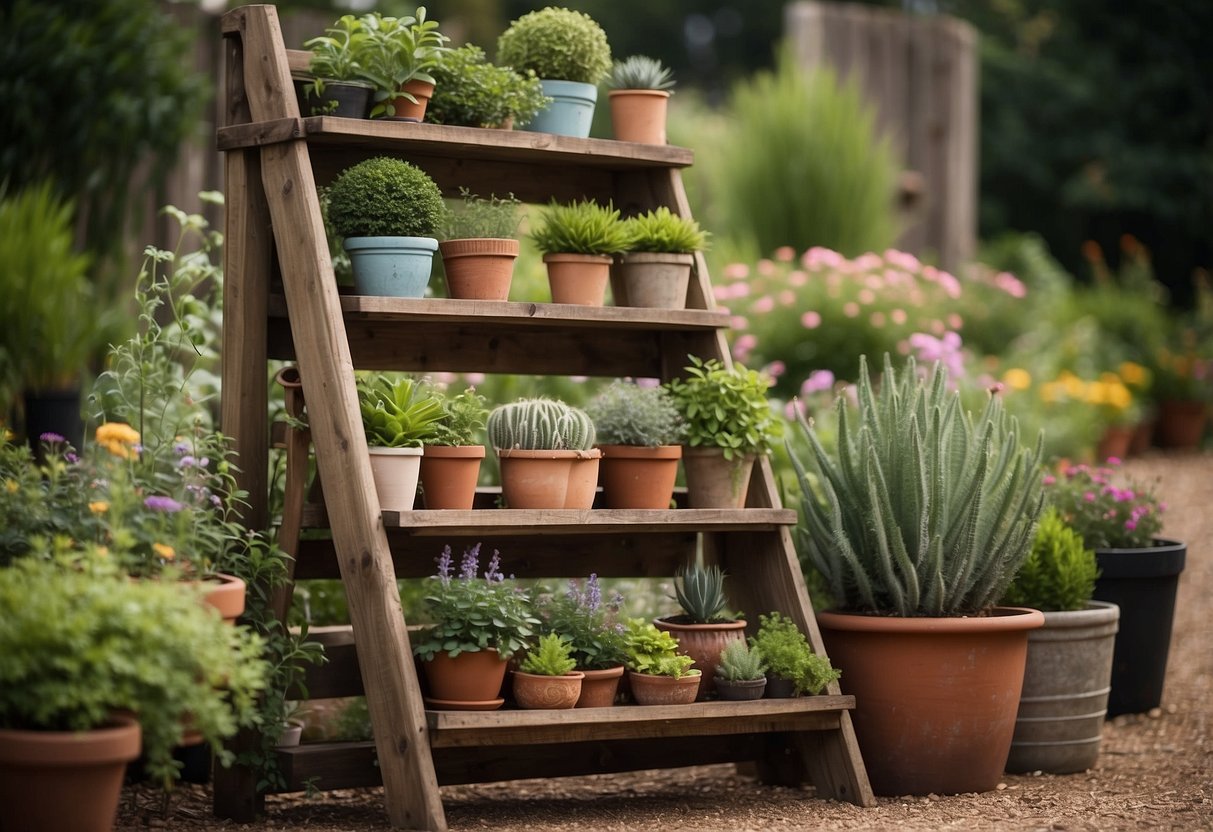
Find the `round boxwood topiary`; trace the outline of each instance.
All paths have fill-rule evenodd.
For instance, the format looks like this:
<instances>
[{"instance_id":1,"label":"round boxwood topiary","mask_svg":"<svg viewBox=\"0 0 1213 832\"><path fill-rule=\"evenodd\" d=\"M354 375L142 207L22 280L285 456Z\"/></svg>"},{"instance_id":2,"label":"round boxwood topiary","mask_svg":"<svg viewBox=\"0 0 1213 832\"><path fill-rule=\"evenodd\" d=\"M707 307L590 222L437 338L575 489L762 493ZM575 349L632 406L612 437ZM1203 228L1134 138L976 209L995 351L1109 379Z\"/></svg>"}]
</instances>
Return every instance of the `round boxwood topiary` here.
<instances>
[{"instance_id":1,"label":"round boxwood topiary","mask_svg":"<svg viewBox=\"0 0 1213 832\"><path fill-rule=\"evenodd\" d=\"M335 232L342 237L391 236L432 237L443 216L444 206L440 190L427 174L415 166L401 160L387 157L377 157L362 162L342 172L328 189L328 216Z\"/></svg>"},{"instance_id":2,"label":"round boxwood topiary","mask_svg":"<svg viewBox=\"0 0 1213 832\"><path fill-rule=\"evenodd\" d=\"M529 13L515 20L498 39L498 63L512 67L519 72L534 71L539 78L597 84L607 75L612 65L610 50L605 32L592 18L584 13L557 7L548 7L542 10Z\"/></svg>"}]
</instances>

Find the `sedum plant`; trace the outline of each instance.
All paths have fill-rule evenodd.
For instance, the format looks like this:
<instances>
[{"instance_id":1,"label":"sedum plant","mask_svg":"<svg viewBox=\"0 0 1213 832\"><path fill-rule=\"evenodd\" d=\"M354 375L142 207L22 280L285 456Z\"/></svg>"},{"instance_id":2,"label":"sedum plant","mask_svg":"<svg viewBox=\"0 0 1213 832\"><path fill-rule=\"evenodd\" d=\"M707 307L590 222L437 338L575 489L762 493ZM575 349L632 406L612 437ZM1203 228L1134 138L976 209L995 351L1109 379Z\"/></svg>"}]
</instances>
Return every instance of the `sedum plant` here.
<instances>
[{"instance_id":1,"label":"sedum plant","mask_svg":"<svg viewBox=\"0 0 1213 832\"><path fill-rule=\"evenodd\" d=\"M483 50L471 43L443 53L431 71L436 86L426 111L426 120L431 123L476 127L503 127L511 118L515 127L522 127L532 121L537 113L552 102L544 93L539 78L532 72L519 72L509 67L496 66L488 62Z\"/></svg>"},{"instance_id":2,"label":"sedum plant","mask_svg":"<svg viewBox=\"0 0 1213 832\"><path fill-rule=\"evenodd\" d=\"M1030 553L1023 563L1003 598L1003 603L1014 606L1023 606L1045 611L1064 611L1083 610L1092 598L1099 572L1095 552L1084 545L1083 538L1073 529L1068 526L1055 508L1049 508L1043 515L1035 535Z\"/></svg>"},{"instance_id":3,"label":"sedum plant","mask_svg":"<svg viewBox=\"0 0 1213 832\"><path fill-rule=\"evenodd\" d=\"M706 246L708 234L700 228L695 220L673 214L668 207L663 206L623 221L624 229L628 241L627 251L667 253L692 253L703 250Z\"/></svg>"},{"instance_id":4,"label":"sedum plant","mask_svg":"<svg viewBox=\"0 0 1213 832\"><path fill-rule=\"evenodd\" d=\"M487 429L490 442L495 449L559 450L589 450L595 442L595 426L585 412L557 400L539 398L522 400L498 406L488 416Z\"/></svg>"},{"instance_id":5,"label":"sedum plant","mask_svg":"<svg viewBox=\"0 0 1213 832\"><path fill-rule=\"evenodd\" d=\"M618 210L610 203L604 207L590 200L585 200L561 205L554 201L541 211L540 218L541 224L530 234L541 254L567 253L612 255L627 250L628 238Z\"/></svg>"},{"instance_id":6,"label":"sedum plant","mask_svg":"<svg viewBox=\"0 0 1213 832\"><path fill-rule=\"evenodd\" d=\"M718 565L705 566L696 562L679 570L674 579L676 599L683 610L689 623L698 624L708 624L730 622L737 619L726 614L727 600L723 588L725 574Z\"/></svg>"},{"instance_id":7,"label":"sedum plant","mask_svg":"<svg viewBox=\"0 0 1213 832\"><path fill-rule=\"evenodd\" d=\"M744 641L731 641L722 650L716 672L716 677L730 681L754 681L764 678L768 668L765 658L759 648L752 648Z\"/></svg>"},{"instance_id":8,"label":"sedum plant","mask_svg":"<svg viewBox=\"0 0 1213 832\"><path fill-rule=\"evenodd\" d=\"M519 667L522 672L538 675L553 676L560 676L575 670L576 663L572 656L572 645L566 638L554 631L541 636L535 647L527 653Z\"/></svg>"},{"instance_id":9,"label":"sedum plant","mask_svg":"<svg viewBox=\"0 0 1213 832\"><path fill-rule=\"evenodd\" d=\"M766 391L770 383L766 376L738 364L728 368L718 359L703 360L691 355L686 379L674 379L667 383L675 404L687 425L687 444L693 447L718 447L727 459L752 453L767 453L772 441L782 433L782 423L777 420L766 399Z\"/></svg>"},{"instance_id":10,"label":"sedum plant","mask_svg":"<svg viewBox=\"0 0 1213 832\"><path fill-rule=\"evenodd\" d=\"M421 169L407 162L389 157L376 157L359 163L343 171L327 189L328 216L335 232L342 237L393 236L427 237L434 234L443 216L444 206L440 190L433 180Z\"/></svg>"},{"instance_id":11,"label":"sedum plant","mask_svg":"<svg viewBox=\"0 0 1213 832\"><path fill-rule=\"evenodd\" d=\"M958 392L948 390L947 372L938 363L924 382L912 358L898 373L886 353L880 391L875 393L865 359L861 358L857 415L838 400L837 453L827 453L812 425L799 417L810 447L807 465L793 455L802 490L803 521L797 530L800 549L823 576L842 609L910 616L976 615L1000 599L1028 552L1042 504L1039 438L1034 450L1021 446L1018 424L1004 412L1001 399L992 394L977 417L962 409Z\"/></svg>"},{"instance_id":12,"label":"sedum plant","mask_svg":"<svg viewBox=\"0 0 1213 832\"><path fill-rule=\"evenodd\" d=\"M668 390L662 387L643 387L628 381L616 380L597 394L586 406L586 411L595 424L598 444L649 447L680 444L685 431L681 417L671 398Z\"/></svg>"},{"instance_id":13,"label":"sedum plant","mask_svg":"<svg viewBox=\"0 0 1213 832\"><path fill-rule=\"evenodd\" d=\"M776 611L768 615L760 615L760 628L751 641L751 647L765 658L770 674L793 682L798 693L807 693L816 695L841 677L841 672L832 667L828 657L818 655L813 652L804 635L791 619Z\"/></svg>"},{"instance_id":14,"label":"sedum plant","mask_svg":"<svg viewBox=\"0 0 1213 832\"><path fill-rule=\"evenodd\" d=\"M532 71L541 79L570 81L597 85L612 67L609 43L603 29L588 14L559 7L548 7L524 15L511 23L498 39L497 58L501 64L513 67L518 72Z\"/></svg>"},{"instance_id":15,"label":"sedum plant","mask_svg":"<svg viewBox=\"0 0 1213 832\"><path fill-rule=\"evenodd\" d=\"M671 70L658 60L644 55L634 55L614 63L606 80L606 87L616 90L649 90L670 91L675 85Z\"/></svg>"},{"instance_id":16,"label":"sedum plant","mask_svg":"<svg viewBox=\"0 0 1213 832\"><path fill-rule=\"evenodd\" d=\"M439 236L444 240L482 238L515 239L521 218L519 211L520 201L515 198L512 193L505 197L500 198L493 194L488 198L483 198L461 187L460 192L461 203L456 207L449 207L445 210Z\"/></svg>"},{"instance_id":17,"label":"sedum plant","mask_svg":"<svg viewBox=\"0 0 1213 832\"><path fill-rule=\"evenodd\" d=\"M671 676L675 679L690 675L701 675L699 670L690 668L695 659L678 653L678 643L670 633L658 630L651 622L636 618L628 620L625 624L624 639L627 669L641 674Z\"/></svg>"},{"instance_id":18,"label":"sedum plant","mask_svg":"<svg viewBox=\"0 0 1213 832\"><path fill-rule=\"evenodd\" d=\"M404 377L394 382L382 375L369 379L360 379L358 389L359 403L368 444L373 447L419 447L436 437L438 423L445 416L442 401L412 378Z\"/></svg>"}]
</instances>

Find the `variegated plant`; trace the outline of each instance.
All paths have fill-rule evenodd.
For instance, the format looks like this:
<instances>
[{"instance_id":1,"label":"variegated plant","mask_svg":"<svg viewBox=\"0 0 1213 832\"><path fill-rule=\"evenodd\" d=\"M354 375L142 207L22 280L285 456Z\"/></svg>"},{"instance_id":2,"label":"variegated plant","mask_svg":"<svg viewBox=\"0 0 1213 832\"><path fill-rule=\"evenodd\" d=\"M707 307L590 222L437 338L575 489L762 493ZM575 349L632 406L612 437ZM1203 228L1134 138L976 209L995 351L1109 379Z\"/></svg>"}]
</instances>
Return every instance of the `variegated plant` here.
<instances>
[{"instance_id":1,"label":"variegated plant","mask_svg":"<svg viewBox=\"0 0 1213 832\"><path fill-rule=\"evenodd\" d=\"M1034 450L1022 447L1017 422L1005 413L1000 398L993 394L977 418L963 409L958 392L949 390L946 371L938 364L924 382L912 360L897 374L886 354L879 392L874 391L865 360L861 360L857 419L841 399L838 403L837 453L830 455L816 436L813 426L800 418L811 449L807 466L792 455L802 488L803 520L796 533L801 551L824 576L839 608L855 611L879 611L905 616L972 615L999 600L1028 552L1042 504L1040 459L1042 446L1039 438Z\"/></svg>"}]
</instances>

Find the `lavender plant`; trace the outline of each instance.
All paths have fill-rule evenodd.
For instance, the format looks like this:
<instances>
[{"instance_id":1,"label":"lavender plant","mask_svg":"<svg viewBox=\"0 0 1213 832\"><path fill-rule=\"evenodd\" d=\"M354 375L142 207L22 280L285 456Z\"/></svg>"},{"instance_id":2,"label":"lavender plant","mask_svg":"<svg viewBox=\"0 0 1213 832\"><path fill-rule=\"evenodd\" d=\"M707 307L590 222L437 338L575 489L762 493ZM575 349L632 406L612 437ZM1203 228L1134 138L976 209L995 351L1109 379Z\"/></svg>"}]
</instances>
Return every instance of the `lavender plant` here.
<instances>
[{"instance_id":1,"label":"lavender plant","mask_svg":"<svg viewBox=\"0 0 1213 832\"><path fill-rule=\"evenodd\" d=\"M542 600L539 609L543 632L560 634L570 641L577 668L594 670L612 667L623 663L625 658L623 628L616 620L623 598L617 591L608 602L604 602L601 586L596 574L592 573L583 585L576 580L570 580L567 591L561 594L548 596Z\"/></svg>"}]
</instances>

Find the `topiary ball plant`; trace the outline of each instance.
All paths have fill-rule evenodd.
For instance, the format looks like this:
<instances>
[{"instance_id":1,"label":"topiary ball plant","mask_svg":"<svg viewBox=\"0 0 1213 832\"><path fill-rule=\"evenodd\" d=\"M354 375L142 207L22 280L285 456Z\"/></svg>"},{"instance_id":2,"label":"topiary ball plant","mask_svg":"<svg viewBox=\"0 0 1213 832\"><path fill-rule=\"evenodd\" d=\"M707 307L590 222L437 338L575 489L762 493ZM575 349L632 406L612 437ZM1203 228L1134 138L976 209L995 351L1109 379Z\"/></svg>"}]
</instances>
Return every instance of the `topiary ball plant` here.
<instances>
[{"instance_id":1,"label":"topiary ball plant","mask_svg":"<svg viewBox=\"0 0 1213 832\"><path fill-rule=\"evenodd\" d=\"M610 48L605 32L588 14L558 7L548 7L524 15L513 22L498 39L497 61L520 72L532 71L541 79L562 80L597 85L612 68Z\"/></svg>"},{"instance_id":2,"label":"topiary ball plant","mask_svg":"<svg viewBox=\"0 0 1213 832\"><path fill-rule=\"evenodd\" d=\"M1037 529L1031 551L1019 570L1003 598L1003 603L1012 606L1025 606L1049 612L1083 610L1092 599L1099 571L1094 550L1086 548L1082 537L1065 523L1056 509L1051 507L1044 514Z\"/></svg>"},{"instance_id":3,"label":"topiary ball plant","mask_svg":"<svg viewBox=\"0 0 1213 832\"><path fill-rule=\"evenodd\" d=\"M388 157L376 157L357 164L341 173L328 189L328 216L335 232L342 237L398 236L403 237L432 237L444 216L444 205L439 188L425 172L408 162Z\"/></svg>"}]
</instances>

